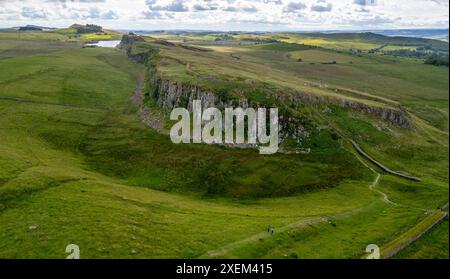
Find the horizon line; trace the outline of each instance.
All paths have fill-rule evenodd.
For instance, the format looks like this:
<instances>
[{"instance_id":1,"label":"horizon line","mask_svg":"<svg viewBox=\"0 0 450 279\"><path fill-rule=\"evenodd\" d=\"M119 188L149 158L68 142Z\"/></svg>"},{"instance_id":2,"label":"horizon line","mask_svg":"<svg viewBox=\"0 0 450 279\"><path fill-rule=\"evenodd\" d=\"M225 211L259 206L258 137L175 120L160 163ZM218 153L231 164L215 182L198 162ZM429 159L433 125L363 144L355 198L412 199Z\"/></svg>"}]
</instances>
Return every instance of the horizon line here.
<instances>
[{"instance_id":1,"label":"horizon line","mask_svg":"<svg viewBox=\"0 0 450 279\"><path fill-rule=\"evenodd\" d=\"M157 31L184 31L207 32L244 32L273 33L286 32L290 33L307 32L349 32L359 32L382 31L389 31L394 30L398 31L403 30L436 30L449 31L449 27L412 27L390 28L373 28L351 29L340 28L332 29L289 29L267 30L242 30L234 29L236 30L228 29L211 29L189 28L171 28L167 29L161 28L153 28L149 29L139 28L110 28L101 26L104 28L115 31L148 31L152 32ZM29 26L34 26L47 28L52 29L62 29L71 27L54 27L36 24L24 24L26 25L10 26L0 26L0 29L12 29L20 27Z\"/></svg>"}]
</instances>

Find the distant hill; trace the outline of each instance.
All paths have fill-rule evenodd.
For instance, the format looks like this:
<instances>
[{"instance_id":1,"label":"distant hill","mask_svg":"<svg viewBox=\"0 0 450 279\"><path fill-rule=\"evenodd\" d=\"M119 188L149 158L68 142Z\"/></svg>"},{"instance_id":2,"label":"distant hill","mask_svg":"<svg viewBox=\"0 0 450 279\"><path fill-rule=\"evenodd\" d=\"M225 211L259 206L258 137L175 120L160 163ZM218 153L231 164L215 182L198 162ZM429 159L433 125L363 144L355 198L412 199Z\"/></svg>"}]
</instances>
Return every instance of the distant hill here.
<instances>
[{"instance_id":1,"label":"distant hill","mask_svg":"<svg viewBox=\"0 0 450 279\"><path fill-rule=\"evenodd\" d=\"M426 38L430 39L443 38L448 37L448 34L449 30L447 29L396 29L392 30L379 30L369 31L378 34L387 36L404 37Z\"/></svg>"},{"instance_id":2,"label":"distant hill","mask_svg":"<svg viewBox=\"0 0 450 279\"><path fill-rule=\"evenodd\" d=\"M19 31L43 31L43 29L38 27L26 26L22 27L21 28L20 26Z\"/></svg>"},{"instance_id":3,"label":"distant hill","mask_svg":"<svg viewBox=\"0 0 450 279\"><path fill-rule=\"evenodd\" d=\"M90 33L99 33L103 32L103 28L101 26L92 24L81 25L79 24L74 24L70 26L71 29L75 29L77 33L81 34Z\"/></svg>"},{"instance_id":4,"label":"distant hill","mask_svg":"<svg viewBox=\"0 0 450 279\"><path fill-rule=\"evenodd\" d=\"M20 26L11 28L13 29L21 31L48 31L55 30L55 28L48 27L36 25L27 25L23 26Z\"/></svg>"},{"instance_id":5,"label":"distant hill","mask_svg":"<svg viewBox=\"0 0 450 279\"><path fill-rule=\"evenodd\" d=\"M301 34L310 37L314 37L335 40L341 40L360 41L377 44L384 45L384 44L402 46L430 47L438 51L444 52L448 52L449 46L447 42L432 39L411 37L397 36L387 36L370 32L364 32L362 33L307 33Z\"/></svg>"}]
</instances>

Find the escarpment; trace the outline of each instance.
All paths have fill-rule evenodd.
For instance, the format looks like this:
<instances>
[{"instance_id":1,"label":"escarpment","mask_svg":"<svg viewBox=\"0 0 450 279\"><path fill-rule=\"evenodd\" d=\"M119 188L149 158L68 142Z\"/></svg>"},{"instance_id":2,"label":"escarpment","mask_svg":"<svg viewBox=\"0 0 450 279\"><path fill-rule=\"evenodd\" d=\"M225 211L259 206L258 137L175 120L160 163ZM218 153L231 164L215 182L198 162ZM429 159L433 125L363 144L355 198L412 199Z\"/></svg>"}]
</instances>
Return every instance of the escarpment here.
<instances>
[{"instance_id":1,"label":"escarpment","mask_svg":"<svg viewBox=\"0 0 450 279\"><path fill-rule=\"evenodd\" d=\"M123 35L121 41L119 45L119 48L121 48L125 50L129 59L136 62L145 64L150 58L150 52L152 51L137 51L136 48L135 43L138 42L144 42L144 39L140 36L131 33L127 35Z\"/></svg>"},{"instance_id":2,"label":"escarpment","mask_svg":"<svg viewBox=\"0 0 450 279\"><path fill-rule=\"evenodd\" d=\"M178 82L159 76L156 72L156 59L153 59L158 56L158 49L155 47L149 47L141 51L136 48L136 44L143 41L142 37L134 35L124 35L121 43L121 47L126 50L128 57L134 61L146 64L149 70L150 74L147 80L149 89L147 93L159 107L167 111L171 111L174 107L184 107L191 111L193 100L201 100L203 108L212 107L222 108L229 107L255 108L263 106L268 107L259 103L255 103L243 96L236 96L230 97L196 85L183 82ZM295 92L295 94L285 94L274 91L271 95L274 104L279 104L283 102L324 105L329 105L354 110L358 112L379 117L384 120L389 122L395 126L407 129L413 129L413 124L404 111L399 107L387 105L373 105L353 99L341 98L337 96L312 94L307 92ZM289 132L281 137L296 137L301 136L307 133L302 122L283 110L280 116L281 131L285 127L289 127Z\"/></svg>"},{"instance_id":3,"label":"escarpment","mask_svg":"<svg viewBox=\"0 0 450 279\"><path fill-rule=\"evenodd\" d=\"M227 107L240 107L244 109L252 107L253 108L264 107L269 108L269 106L263 106L260 104L254 104L246 98L229 99L225 99L211 90L206 90L194 85L186 84L158 78L150 78L150 92L148 93L158 106L167 111L170 111L174 108L179 107L183 107L187 109L191 112L193 111L193 100L200 100L203 108L215 107L221 109L221 110ZM284 111L279 111L279 118L280 132L279 137L281 141L289 137L298 140L309 137L309 134L301 121L290 116Z\"/></svg>"},{"instance_id":4,"label":"escarpment","mask_svg":"<svg viewBox=\"0 0 450 279\"><path fill-rule=\"evenodd\" d=\"M410 119L406 116L406 112L399 107L383 106L379 106L369 105L365 103L337 97L327 96L323 96L302 92L302 93L286 96L282 94L277 94L276 97L278 99L287 99L293 102L301 102L313 104L324 104L335 105L340 107L354 110L365 114L378 116L384 120L389 122L395 126L400 128L411 129L413 128L413 124Z\"/></svg>"}]
</instances>

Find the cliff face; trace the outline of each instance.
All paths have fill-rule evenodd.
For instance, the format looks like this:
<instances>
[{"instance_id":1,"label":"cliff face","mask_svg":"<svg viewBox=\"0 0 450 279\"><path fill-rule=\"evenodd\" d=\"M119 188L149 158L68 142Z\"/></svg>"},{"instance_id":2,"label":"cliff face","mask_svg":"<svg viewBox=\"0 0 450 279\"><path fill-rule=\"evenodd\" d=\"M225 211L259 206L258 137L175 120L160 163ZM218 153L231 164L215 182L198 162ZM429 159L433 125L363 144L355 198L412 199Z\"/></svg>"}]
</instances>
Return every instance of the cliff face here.
<instances>
[{"instance_id":1,"label":"cliff face","mask_svg":"<svg viewBox=\"0 0 450 279\"><path fill-rule=\"evenodd\" d=\"M167 80L155 80L153 96L159 106L167 110L171 110L175 107L184 107L191 111L193 100L201 100L203 108L212 107L216 107L220 108L229 107L235 107L239 106L245 108L249 107L249 101L244 98L236 100L231 100L223 101L218 95L213 92L203 90L195 86L181 84ZM293 99L309 103L326 104L332 104L337 105L343 108L349 108L366 114L375 115L393 124L398 127L409 129L413 127L412 123L406 116L405 112L401 110L387 107L380 107L370 106L360 102L356 102L334 98L328 98L306 94L302 94ZM283 97L279 97L281 100Z\"/></svg>"},{"instance_id":2,"label":"cliff face","mask_svg":"<svg viewBox=\"0 0 450 279\"><path fill-rule=\"evenodd\" d=\"M141 37L137 35L132 34L130 33L130 34L126 35L128 34L122 36L121 43L122 46L128 46L135 42L143 41L145 40Z\"/></svg>"},{"instance_id":3,"label":"cliff face","mask_svg":"<svg viewBox=\"0 0 450 279\"><path fill-rule=\"evenodd\" d=\"M156 101L157 105L168 111L169 111L176 107L184 107L191 111L192 111L192 106L193 100L201 100L202 106L203 108L214 107L223 108L233 106L240 106L244 108L248 107L248 99L243 99L227 101L222 100L218 95L211 91L203 90L195 86L178 83L167 80L157 79L153 81L153 89L152 96Z\"/></svg>"},{"instance_id":4,"label":"cliff face","mask_svg":"<svg viewBox=\"0 0 450 279\"><path fill-rule=\"evenodd\" d=\"M377 116L389 122L395 126L407 129L413 129L413 124L407 116L405 112L399 108L371 106L361 102L354 101L331 97L327 97L305 93L301 93L294 96L285 96L282 94L278 94L275 98L282 99L288 99L294 102L302 102L314 104L325 104L336 105L345 108L352 109L356 111L371 115Z\"/></svg>"},{"instance_id":5,"label":"cliff face","mask_svg":"<svg viewBox=\"0 0 450 279\"><path fill-rule=\"evenodd\" d=\"M150 80L152 91L148 94L155 100L157 105L167 111L171 111L173 108L180 107L186 108L192 113L192 105L194 100L200 100L203 108L215 107L221 109L228 107L240 107L244 109L251 107L257 110L258 106L253 105L245 98L225 100L218 95L211 91L205 90L195 86L186 84L178 83L168 80L164 80L155 78ZM310 133L305 128L303 124L299 120L284 114L279 110L279 121L280 129L279 134L280 142L287 138L291 138L300 141L309 138Z\"/></svg>"},{"instance_id":6,"label":"cliff face","mask_svg":"<svg viewBox=\"0 0 450 279\"><path fill-rule=\"evenodd\" d=\"M141 37L134 35L124 35L121 43L121 47L127 50L128 57L133 60L148 65L150 72L149 80L151 89L149 93L152 98L156 101L156 104L165 110L169 111L176 107L184 107L191 111L193 100L201 100L203 108L214 107L220 108L229 107L241 107L245 109L250 106L255 107L249 100L244 98L234 99L224 99L214 92L203 89L194 85L179 83L165 79L160 79L155 73L155 69L152 64L152 59L156 54L158 50L151 50L139 53L133 53L132 48L134 42L143 41ZM389 122L398 127L409 129L413 128L413 124L407 117L405 112L398 108L370 106L365 103L337 98L320 96L306 93L299 93L294 95L275 94L275 99L296 102L315 104L325 104L334 105L350 109L367 114L375 115ZM290 132L281 137L302 137L307 133L299 120L287 115L279 115L281 128L286 127L290 127Z\"/></svg>"},{"instance_id":7,"label":"cliff face","mask_svg":"<svg viewBox=\"0 0 450 279\"><path fill-rule=\"evenodd\" d=\"M352 102L347 101L343 100L340 104L341 107L354 109L361 112L378 116L385 120L386 120L398 127L409 129L413 128L412 122L406 117L406 113L402 110L389 108L373 107L367 105L362 103Z\"/></svg>"},{"instance_id":8,"label":"cliff face","mask_svg":"<svg viewBox=\"0 0 450 279\"><path fill-rule=\"evenodd\" d=\"M136 42L141 42L145 40L141 37L133 34L128 34L130 35L123 35L121 41L119 45L119 48L126 50L127 54L127 55L129 59L139 63L146 63L149 58L149 52L141 52L133 53L133 44Z\"/></svg>"}]
</instances>

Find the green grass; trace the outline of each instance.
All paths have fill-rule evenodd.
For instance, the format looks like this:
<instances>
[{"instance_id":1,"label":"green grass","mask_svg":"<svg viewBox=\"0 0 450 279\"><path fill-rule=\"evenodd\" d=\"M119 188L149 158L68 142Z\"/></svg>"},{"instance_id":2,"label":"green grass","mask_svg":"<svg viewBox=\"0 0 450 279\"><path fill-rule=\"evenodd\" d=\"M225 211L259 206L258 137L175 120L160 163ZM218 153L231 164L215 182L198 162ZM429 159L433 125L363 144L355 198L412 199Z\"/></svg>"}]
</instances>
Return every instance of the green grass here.
<instances>
[{"instance_id":1,"label":"green grass","mask_svg":"<svg viewBox=\"0 0 450 279\"><path fill-rule=\"evenodd\" d=\"M194 145L173 145L167 137L143 129L135 117L118 115L111 113L105 120L91 129L82 147L90 165L95 169L103 173L129 180L135 185L145 186L168 191L184 191L201 193L205 195L217 195L244 198L285 196L317 189L332 187L336 185L345 178L358 178L363 176L364 170L356 162L352 162L352 155L342 151L325 150L312 153L301 157L277 155L264 157L260 157L257 150L229 150L216 146ZM61 142L59 137L53 137Z\"/></svg>"},{"instance_id":2,"label":"green grass","mask_svg":"<svg viewBox=\"0 0 450 279\"><path fill-rule=\"evenodd\" d=\"M417 208L434 209L448 201L448 139L442 119L448 118L445 76L446 69L429 67L407 59L389 63L389 58L373 56L360 57L321 49L298 50L299 45L288 44L252 47L236 46L226 50L214 47L209 52L186 48L159 45L150 40L142 45L161 48L158 72L161 76L218 90L219 94L240 94L234 89L241 88L256 102L273 102L271 91L280 90L286 94L304 92L330 97L335 91L319 86L314 71L325 73L321 78L332 86L365 91L368 95L349 93L343 97L381 106L392 106L391 102L375 97L380 96L394 99L415 113L412 104L425 104L429 109L442 111L442 117L426 118L427 108L417 114L417 129L409 131L397 128L375 117L327 105L304 104L300 106L283 103L299 117L303 117L311 137L300 145L311 150L311 154L260 156L257 151L204 145L173 145L167 135L159 134L144 125L130 101L138 75L145 71L144 66L129 61L122 51L114 49L81 49L82 38L68 38L69 30L59 30L45 37L41 32L19 40L0 32L0 51L6 59L0 59L0 96L54 104L23 102L0 98L0 244L0 258L65 258L65 246L73 242L81 247L81 258L198 258L218 250L223 252L219 257L258 258L360 258L368 244L375 243L381 246L397 238L423 220L423 212ZM402 206L392 206L383 202L377 193L368 189L375 176L357 160L342 140L330 129L317 129L316 125L329 123L339 127L363 146L365 150L394 169L407 171L425 178L420 184L384 175L376 187ZM445 238L434 235L430 238L440 240L431 250L419 241L430 241L427 234L416 242L406 258L428 254L432 257L445 257ZM366 83L345 75L355 73L364 68L376 78ZM396 83L407 84L407 93L394 94L382 90ZM52 38L67 38L75 43L60 41L54 49L49 47ZM275 235L263 235L269 224L275 227ZM327 219L311 225L298 225L307 220ZM309 64L325 62L336 59L337 65ZM296 55L305 56L305 62L297 62ZM214 39L194 37L196 41ZM28 51L15 50L17 45ZM420 93L425 87L429 95ZM377 85L380 80L387 84Z\"/></svg>"},{"instance_id":3,"label":"green grass","mask_svg":"<svg viewBox=\"0 0 450 279\"><path fill-rule=\"evenodd\" d=\"M295 51L291 52L291 57L297 60L301 59L301 62L310 63L330 63L334 61L339 64L344 63L348 64L349 63L355 63L352 61L360 61L363 59L356 59L352 56L347 54L342 54L337 52L329 51L321 49L322 50L316 49L309 50L305 50ZM369 61L368 58L366 63L370 63L370 59Z\"/></svg>"},{"instance_id":4,"label":"green grass","mask_svg":"<svg viewBox=\"0 0 450 279\"><path fill-rule=\"evenodd\" d=\"M437 225L431 230L429 231L418 240L407 247L403 250L396 254L394 258L401 259L449 259L449 251L444 247L447 245L449 238L449 225L448 218Z\"/></svg>"},{"instance_id":5,"label":"green grass","mask_svg":"<svg viewBox=\"0 0 450 279\"><path fill-rule=\"evenodd\" d=\"M421 233L423 232L435 224L442 218L447 215L443 212L439 210L431 213L428 213L426 217L419 223L415 226L409 230L400 235L396 238L382 246L380 249L381 257L388 257L392 255L415 239L415 238L420 237Z\"/></svg>"},{"instance_id":6,"label":"green grass","mask_svg":"<svg viewBox=\"0 0 450 279\"><path fill-rule=\"evenodd\" d=\"M275 225L275 232L272 236L271 234L263 235L250 242L239 245L218 256L220 257L233 258L237 257L252 258L297 258L301 259L310 258L323 258L324 253L327 258L334 258L338 259L347 258L358 258L365 254L365 247L370 244L375 243L379 244L388 240L396 231L401 230L409 223L417 220L417 213L409 212L383 205L380 201L354 211L348 216L343 217L338 214L329 215L327 221L318 223L289 228L279 228Z\"/></svg>"},{"instance_id":7,"label":"green grass","mask_svg":"<svg viewBox=\"0 0 450 279\"><path fill-rule=\"evenodd\" d=\"M335 89L362 92L356 99L361 102L365 102L380 106L384 104L373 104L374 98L383 98L390 102L397 102L413 113L435 127L448 131L448 81L448 68L428 66L413 59L386 57L378 55L355 55L320 49L283 51L275 50L281 46L277 44L269 44L252 47L241 47L213 48L213 52L200 52L174 47L154 46L160 49L161 61L158 65L159 72L162 76L183 82L191 82L215 89L225 82L231 83L231 88L247 88L249 83L253 84L250 89L254 91L266 89L268 84L289 92L307 92L315 95L339 98L351 98L349 94L336 94ZM296 61L303 56L304 62ZM304 46L292 44L297 47L308 48ZM337 64L330 64L335 60Z\"/></svg>"},{"instance_id":8,"label":"green grass","mask_svg":"<svg viewBox=\"0 0 450 279\"><path fill-rule=\"evenodd\" d=\"M278 51L286 52L293 51L298 51L311 49L312 47L307 45L290 43L272 43L270 44L265 44L252 47L252 48L265 50Z\"/></svg>"},{"instance_id":9,"label":"green grass","mask_svg":"<svg viewBox=\"0 0 450 279\"><path fill-rule=\"evenodd\" d=\"M234 202L227 199L199 199L195 196L171 194L139 187L128 186L120 180L111 179L91 171L83 162L83 157L73 151L73 147L83 135L106 112L48 106L42 111L42 105L2 102L2 126L9 132L2 135L2 158L9 161L10 170L2 169L2 178L6 181L1 187L3 209L0 216L3 226L0 234L2 239L1 257L41 257L62 258L65 245L73 242L80 245L83 257L196 257L211 249L264 229L268 221L279 226L310 216L335 213L362 206L375 198L360 181L342 183L330 191L318 191L305 195L274 199L264 199L245 202ZM38 137L41 130L59 131L60 142L65 144L59 146L48 142L48 137ZM45 122L50 118L62 124L55 128L55 122ZM29 225L38 224L37 230L28 230ZM64 134L74 142L66 142L66 138L60 138ZM22 111L21 118L11 112ZM343 198L349 200L344 204L340 203ZM130 254L133 248L139 253ZM41 123L40 127L36 127L36 123Z\"/></svg>"}]
</instances>

